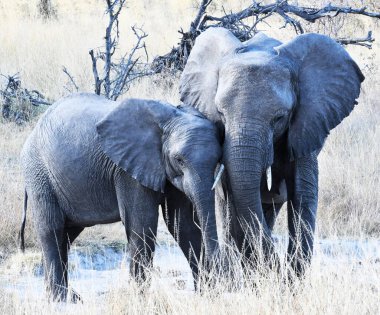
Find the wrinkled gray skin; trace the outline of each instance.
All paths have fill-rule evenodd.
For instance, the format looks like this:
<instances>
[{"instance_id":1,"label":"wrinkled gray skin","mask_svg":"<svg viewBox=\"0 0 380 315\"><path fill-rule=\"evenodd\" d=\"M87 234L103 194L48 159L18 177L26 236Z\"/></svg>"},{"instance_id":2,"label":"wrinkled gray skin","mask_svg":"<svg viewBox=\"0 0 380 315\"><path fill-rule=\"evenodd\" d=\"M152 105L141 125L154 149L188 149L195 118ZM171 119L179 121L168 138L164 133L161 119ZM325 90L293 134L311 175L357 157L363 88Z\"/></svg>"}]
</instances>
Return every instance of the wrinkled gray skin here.
<instances>
[{"instance_id":1,"label":"wrinkled gray skin","mask_svg":"<svg viewBox=\"0 0 380 315\"><path fill-rule=\"evenodd\" d=\"M47 290L54 300L65 300L67 296L67 258L69 246L85 227L120 221L124 224L132 257L131 272L139 282L146 279L145 268L152 264L158 218L158 208L161 203L169 231L176 238L196 277L202 244L205 244L205 259L212 259L218 251L218 242L215 218L214 193L211 189L216 166L221 157L221 150L215 126L196 110L190 107L176 107L157 101L130 99L119 103L91 94L77 94L66 98L53 105L40 120L24 146L21 157L26 184L26 192L32 207L32 212L37 233L43 252Z\"/></svg>"},{"instance_id":2,"label":"wrinkled gray skin","mask_svg":"<svg viewBox=\"0 0 380 315\"><path fill-rule=\"evenodd\" d=\"M302 275L312 256L318 193L318 166L317 157L330 130L337 126L353 109L360 92L360 86L364 78L359 68L344 49L329 37L316 34L301 35L284 44L261 33L243 44L228 30L221 28L210 28L197 38L181 78L180 91L182 101L198 109L217 125L224 134L223 159L227 171L223 180L223 192L217 204L229 209L231 219L229 231L237 245L245 254L249 261L254 262L258 251L249 244L252 236L261 239L268 264L274 261L278 267L278 259L274 251L271 233L277 214L284 202L288 201L288 220L289 236L288 259L297 275ZM272 167L272 189L268 191L265 174L268 166ZM263 239L260 235L260 229L265 234Z\"/></svg>"}]
</instances>

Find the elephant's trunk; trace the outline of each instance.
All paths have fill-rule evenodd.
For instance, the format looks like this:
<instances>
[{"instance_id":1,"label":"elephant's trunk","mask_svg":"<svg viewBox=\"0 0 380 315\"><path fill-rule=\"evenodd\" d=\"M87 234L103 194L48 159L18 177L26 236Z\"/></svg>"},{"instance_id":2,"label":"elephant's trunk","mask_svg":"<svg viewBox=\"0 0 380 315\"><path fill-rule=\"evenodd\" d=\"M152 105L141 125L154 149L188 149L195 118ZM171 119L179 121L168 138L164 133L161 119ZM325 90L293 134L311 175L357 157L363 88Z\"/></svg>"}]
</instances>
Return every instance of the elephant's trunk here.
<instances>
[{"instance_id":1,"label":"elephant's trunk","mask_svg":"<svg viewBox=\"0 0 380 315\"><path fill-rule=\"evenodd\" d=\"M237 130L226 130L225 150L224 155L225 164L228 174L230 188L232 192L233 201L236 209L238 224L242 230L235 238L246 253L246 255L251 255L253 250L252 237L260 237L259 240L263 242L264 252L270 252L274 249L270 238L271 234L266 223L261 202L261 195L260 191L262 179L266 177L266 171L273 162L273 137L270 128L265 126L260 126L260 122L246 123Z\"/></svg>"},{"instance_id":2,"label":"elephant's trunk","mask_svg":"<svg viewBox=\"0 0 380 315\"><path fill-rule=\"evenodd\" d=\"M211 178L207 180L202 180L201 184L199 184L195 191L193 199L200 226L202 233L203 242L205 247L205 252L206 260L210 261L216 256L219 251L218 237L217 230L215 210L215 198L214 193L211 189L213 183L212 176L207 176Z\"/></svg>"}]
</instances>

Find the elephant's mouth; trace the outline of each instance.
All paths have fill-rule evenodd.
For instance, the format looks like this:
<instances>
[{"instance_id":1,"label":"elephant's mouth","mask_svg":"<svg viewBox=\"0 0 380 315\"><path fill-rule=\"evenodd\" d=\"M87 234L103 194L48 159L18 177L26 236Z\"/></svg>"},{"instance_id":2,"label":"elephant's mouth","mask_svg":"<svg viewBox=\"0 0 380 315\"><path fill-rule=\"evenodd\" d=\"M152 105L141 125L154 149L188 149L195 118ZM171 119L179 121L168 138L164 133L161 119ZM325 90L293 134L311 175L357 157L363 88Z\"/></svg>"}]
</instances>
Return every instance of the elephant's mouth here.
<instances>
[{"instance_id":1,"label":"elephant's mouth","mask_svg":"<svg viewBox=\"0 0 380 315\"><path fill-rule=\"evenodd\" d=\"M271 191L268 191L265 186L261 188L261 199L262 203L269 204L274 204L272 203L281 204L287 201L287 189L285 180L278 181L274 180Z\"/></svg>"}]
</instances>

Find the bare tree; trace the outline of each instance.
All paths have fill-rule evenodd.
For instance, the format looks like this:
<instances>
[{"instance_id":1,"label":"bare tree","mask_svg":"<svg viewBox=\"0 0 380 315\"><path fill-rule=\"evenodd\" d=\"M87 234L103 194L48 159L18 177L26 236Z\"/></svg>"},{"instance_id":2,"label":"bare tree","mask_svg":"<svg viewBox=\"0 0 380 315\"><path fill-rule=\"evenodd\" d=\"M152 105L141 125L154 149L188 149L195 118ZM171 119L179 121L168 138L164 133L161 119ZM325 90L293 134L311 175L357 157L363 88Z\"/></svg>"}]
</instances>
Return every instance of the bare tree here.
<instances>
[{"instance_id":1,"label":"bare tree","mask_svg":"<svg viewBox=\"0 0 380 315\"><path fill-rule=\"evenodd\" d=\"M247 40L258 32L258 27L261 23L265 23L268 18L275 15L281 17L284 22L283 27L290 25L298 35L304 33L304 23L314 23L318 20L325 18L336 18L342 14L362 16L378 19L380 19L380 12L369 12L366 7L356 9L351 7L335 6L329 4L321 8L300 6L289 4L287 0L277 0L270 4L262 4L254 0L250 6L238 12L232 13L227 13L223 16L219 17L208 15L206 13L207 7L211 4L212 0L202 0L197 14L188 31L179 30L182 37L178 46L173 48L170 52L165 55L156 57L153 61L153 68L156 72L160 72L165 68L173 68L179 70L183 69L197 36L210 27L224 27L233 32L236 37L243 41ZM371 48L371 44L374 40L370 30L366 37L352 38L336 38L336 41L344 45L352 44L359 45Z\"/></svg>"},{"instance_id":2,"label":"bare tree","mask_svg":"<svg viewBox=\"0 0 380 315\"><path fill-rule=\"evenodd\" d=\"M109 19L105 35L105 44L104 49L90 50L89 52L92 62L92 67L94 79L95 93L99 95L101 94L111 100L115 100L129 89L131 82L142 77L153 73L148 66L148 55L146 51L146 46L144 40L148 35L140 28L133 26L132 30L136 40L134 47L130 51L126 53L119 59L115 61L114 55L118 47L120 34L119 31L119 16L125 4L126 0L106 0L107 6L106 13ZM98 65L100 59L104 64L102 75L99 74ZM144 62L140 61L141 57L140 52L144 54L146 61Z\"/></svg>"}]
</instances>

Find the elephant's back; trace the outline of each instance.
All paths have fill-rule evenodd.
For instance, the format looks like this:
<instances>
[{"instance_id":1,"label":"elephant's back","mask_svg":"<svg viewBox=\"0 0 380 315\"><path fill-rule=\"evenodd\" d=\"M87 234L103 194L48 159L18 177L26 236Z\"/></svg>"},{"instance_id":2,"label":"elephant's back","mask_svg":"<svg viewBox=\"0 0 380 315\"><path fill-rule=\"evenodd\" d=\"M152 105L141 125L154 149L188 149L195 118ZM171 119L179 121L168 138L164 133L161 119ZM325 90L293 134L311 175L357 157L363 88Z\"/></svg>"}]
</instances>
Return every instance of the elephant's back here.
<instances>
[{"instance_id":1,"label":"elephant's back","mask_svg":"<svg viewBox=\"0 0 380 315\"><path fill-rule=\"evenodd\" d=\"M96 123L118 104L93 94L76 94L63 99L53 104L41 118L24 146L22 157L26 177L36 178L38 172L38 176L43 178L53 190L56 196L59 196L59 202L67 211L74 206L78 209L86 210L87 206L92 204L95 197L111 187L111 173L101 173L102 166L107 160L100 148L98 141L96 129ZM112 198L112 200L102 201L111 204L114 198L109 194L102 199ZM101 199L97 204L101 204Z\"/></svg>"},{"instance_id":2,"label":"elephant's back","mask_svg":"<svg viewBox=\"0 0 380 315\"><path fill-rule=\"evenodd\" d=\"M76 142L89 142L95 136L96 130L96 123L118 104L105 98L94 94L81 93L71 95L60 100L53 104L41 117L30 137L34 138L35 146L39 144L43 147L58 141L62 146L66 142L72 145Z\"/></svg>"},{"instance_id":3,"label":"elephant's back","mask_svg":"<svg viewBox=\"0 0 380 315\"><path fill-rule=\"evenodd\" d=\"M81 161L89 156L94 154L94 148L98 146L97 141L97 137L96 124L115 107L117 103L93 94L75 94L57 102L41 119L36 127L34 141L41 154L41 158L50 162L53 158L63 164L71 164L73 167Z\"/></svg>"},{"instance_id":4,"label":"elephant's back","mask_svg":"<svg viewBox=\"0 0 380 315\"><path fill-rule=\"evenodd\" d=\"M33 155L41 160L49 159L52 155L64 155L64 152L70 151L74 153L75 149L84 151L96 141L96 123L105 115L115 107L117 103L93 94L80 93L71 95L56 102L41 116L34 129L25 143L22 152L21 157Z\"/></svg>"},{"instance_id":5,"label":"elephant's back","mask_svg":"<svg viewBox=\"0 0 380 315\"><path fill-rule=\"evenodd\" d=\"M87 93L79 93L77 94L73 94L60 100L55 103L44 113L39 122L40 127L50 124L51 126L60 127L66 126L71 127L80 123L84 128L92 123L93 123L98 121L115 107L118 103L114 101L111 101L99 95Z\"/></svg>"},{"instance_id":6,"label":"elephant's back","mask_svg":"<svg viewBox=\"0 0 380 315\"><path fill-rule=\"evenodd\" d=\"M24 165L29 164L34 165L38 162L43 168L48 169L50 174L55 173L67 173L67 169L71 169L71 174L85 175L86 172L90 171L89 159L94 159L94 155L98 154L96 149L98 146L96 127L96 123L105 115L116 106L117 103L93 94L85 94L81 93L72 95L62 99L53 104L41 117L33 131L27 140L24 146L21 157ZM68 180L74 180L74 178L68 178ZM27 168L34 167L26 165Z\"/></svg>"},{"instance_id":7,"label":"elephant's back","mask_svg":"<svg viewBox=\"0 0 380 315\"><path fill-rule=\"evenodd\" d=\"M113 186L113 165L100 149L97 139L96 122L112 109L113 103L94 96L90 103L86 95L81 94L66 98L54 104L42 117L25 143L21 156L21 161L27 190L29 195L44 193L53 195L69 220L89 224L94 213L101 214L111 222L119 219L117 209L117 201Z\"/></svg>"}]
</instances>

